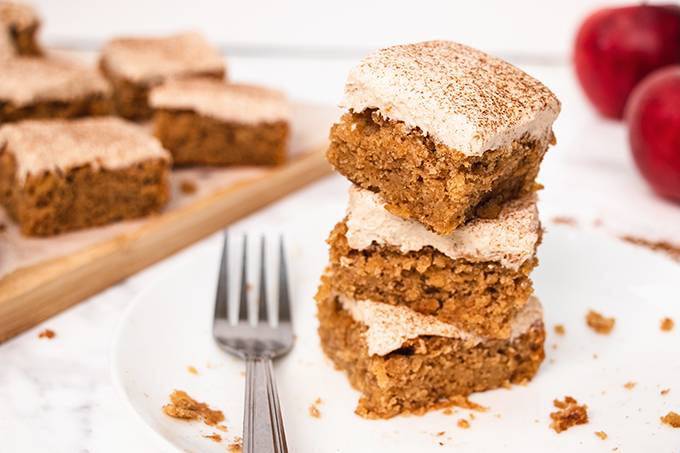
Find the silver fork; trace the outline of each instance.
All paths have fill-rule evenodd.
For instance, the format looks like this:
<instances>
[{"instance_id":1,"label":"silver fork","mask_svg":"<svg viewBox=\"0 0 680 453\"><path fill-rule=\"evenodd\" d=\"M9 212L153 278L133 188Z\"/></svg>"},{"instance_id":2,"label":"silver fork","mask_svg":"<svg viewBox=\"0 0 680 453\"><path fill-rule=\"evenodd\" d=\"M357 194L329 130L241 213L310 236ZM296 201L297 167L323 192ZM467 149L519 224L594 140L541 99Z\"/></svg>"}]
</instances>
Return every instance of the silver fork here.
<instances>
[{"instance_id":1,"label":"silver fork","mask_svg":"<svg viewBox=\"0 0 680 453\"><path fill-rule=\"evenodd\" d=\"M254 325L249 322L249 307L247 293L247 236L243 239L238 322L234 324L229 322L228 235L225 230L222 255L218 280L213 327L213 336L221 349L246 361L246 386L244 412L243 447L245 453L288 453L282 417L272 364L272 360L285 354L292 349L294 341L291 319L286 265L283 238L279 244L278 303L278 323L273 327L268 317L266 282L266 266L265 259L266 251L264 235L260 241L260 252L258 310L258 322Z\"/></svg>"}]
</instances>

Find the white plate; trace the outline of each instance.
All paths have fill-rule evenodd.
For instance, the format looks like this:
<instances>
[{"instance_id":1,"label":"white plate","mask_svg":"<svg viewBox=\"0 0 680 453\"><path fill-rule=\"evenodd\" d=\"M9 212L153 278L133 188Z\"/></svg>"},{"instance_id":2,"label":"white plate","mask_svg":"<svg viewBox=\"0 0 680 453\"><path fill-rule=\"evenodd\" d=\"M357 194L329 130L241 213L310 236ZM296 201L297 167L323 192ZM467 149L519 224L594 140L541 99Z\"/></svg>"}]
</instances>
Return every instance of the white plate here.
<instances>
[{"instance_id":1,"label":"white plate","mask_svg":"<svg viewBox=\"0 0 680 453\"><path fill-rule=\"evenodd\" d=\"M680 266L662 256L597 233L556 226L549 231L540 250L541 265L533 275L537 292L544 305L548 337L546 345L547 358L531 384L473 395L472 400L491 408L487 413L476 413L469 429L457 428L458 418L468 417L469 411L458 409L453 416L434 411L424 416L399 417L385 421L364 420L353 413L358 396L341 372L336 371L322 354L318 344L313 296L326 260L326 244L288 244L297 342L291 355L277 363L276 371L291 453L356 452L419 452L453 450L460 452L518 451L527 452L610 451L617 446L623 452L653 451L666 452L677 451L680 432L660 423L659 417L671 410L680 411L680 324L670 333L660 332L659 319L668 315L680 323ZM220 247L219 237L213 237L195 249L187 264L139 295L120 326L113 353L113 376L133 410L166 444L188 452L224 452L228 441L242 432L243 364L221 353L212 342L210 331L216 273ZM200 423L178 421L165 416L161 410L173 388L186 390L191 396L225 412L228 431L220 444L201 436L215 431ZM590 423L559 434L548 428L553 399L570 394L589 407ZM583 316L592 308L616 318L616 327L609 336L597 335L586 327ZM319 397L321 418L310 417L308 407ZM566 335L560 338L551 330L557 322L566 325ZM609 438L603 441L594 435L594 431L605 431ZM631 391L623 387L627 381L638 382ZM187 366L196 366L199 376L187 372ZM666 396L660 395L660 389L673 388Z\"/></svg>"}]
</instances>

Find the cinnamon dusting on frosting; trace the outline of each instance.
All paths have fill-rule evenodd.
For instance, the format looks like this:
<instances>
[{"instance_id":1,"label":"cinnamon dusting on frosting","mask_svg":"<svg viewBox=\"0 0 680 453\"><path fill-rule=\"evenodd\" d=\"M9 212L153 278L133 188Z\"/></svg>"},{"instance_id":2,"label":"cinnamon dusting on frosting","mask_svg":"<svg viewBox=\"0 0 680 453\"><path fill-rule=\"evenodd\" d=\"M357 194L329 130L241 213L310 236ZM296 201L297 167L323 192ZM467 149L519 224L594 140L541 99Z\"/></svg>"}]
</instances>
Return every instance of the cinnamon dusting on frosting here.
<instances>
[{"instance_id":1,"label":"cinnamon dusting on frosting","mask_svg":"<svg viewBox=\"0 0 680 453\"><path fill-rule=\"evenodd\" d=\"M163 37L128 37L113 39L105 45L102 51L102 61L108 70L119 76L134 82L157 82L169 77L182 77L202 74L223 72L225 68L224 59L199 33L189 32Z\"/></svg>"},{"instance_id":2,"label":"cinnamon dusting on frosting","mask_svg":"<svg viewBox=\"0 0 680 453\"><path fill-rule=\"evenodd\" d=\"M30 57L18 57L3 62L0 72L0 100L10 102L17 106L22 106L42 101L67 101L93 95L106 95L111 91L108 83L95 69L86 67L69 60L52 56L42 58Z\"/></svg>"},{"instance_id":3,"label":"cinnamon dusting on frosting","mask_svg":"<svg viewBox=\"0 0 680 453\"><path fill-rule=\"evenodd\" d=\"M150 95L150 103L153 108L191 110L200 114L222 120L250 124L268 123L288 120L290 115L289 106L285 95L281 92L263 87L251 85L227 83L223 81L210 79L184 79L169 81L160 86L153 89Z\"/></svg>"},{"instance_id":4,"label":"cinnamon dusting on frosting","mask_svg":"<svg viewBox=\"0 0 680 453\"><path fill-rule=\"evenodd\" d=\"M75 120L29 120L0 127L0 149L12 154L16 162L16 179L21 182L29 175L35 175L45 172L59 170L63 171L82 165L90 165L96 168L105 168L112 169L125 167L149 159L171 160L169 153L163 149L159 141L147 133L143 127L114 117L100 117Z\"/></svg>"},{"instance_id":5,"label":"cinnamon dusting on frosting","mask_svg":"<svg viewBox=\"0 0 680 453\"><path fill-rule=\"evenodd\" d=\"M551 136L551 126L560 111L560 103L552 92L540 82L507 62L461 44L445 41L431 41L385 48L365 58L348 76L342 106L359 113L366 109L378 109L384 117L404 122L408 127L417 127L438 141L467 155L481 155L484 151L508 145L514 140L526 134L536 137Z\"/></svg>"}]
</instances>

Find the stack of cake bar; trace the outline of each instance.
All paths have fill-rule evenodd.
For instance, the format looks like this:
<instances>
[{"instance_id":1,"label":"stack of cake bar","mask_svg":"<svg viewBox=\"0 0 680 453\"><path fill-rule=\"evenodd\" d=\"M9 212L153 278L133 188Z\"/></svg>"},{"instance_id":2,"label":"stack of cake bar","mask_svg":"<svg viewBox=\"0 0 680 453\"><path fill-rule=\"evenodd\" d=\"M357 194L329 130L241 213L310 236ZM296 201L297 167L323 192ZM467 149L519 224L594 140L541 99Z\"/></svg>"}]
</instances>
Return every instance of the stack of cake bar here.
<instances>
[{"instance_id":1,"label":"stack of cake bar","mask_svg":"<svg viewBox=\"0 0 680 453\"><path fill-rule=\"evenodd\" d=\"M385 417L443 407L471 393L527 381L533 377L544 357L544 330L541 304L534 295L530 273L537 265L536 251L542 232L536 205L537 175L542 158L554 139L552 125L560 110L559 100L543 84L506 62L470 48L451 42L434 41L386 48L364 59L348 76L343 104L348 110L331 130L327 160L352 183L347 214L330 234L330 262L317 296L321 346L337 367L347 372L352 385L363 393L356 412L365 417Z\"/></svg>"}]
</instances>

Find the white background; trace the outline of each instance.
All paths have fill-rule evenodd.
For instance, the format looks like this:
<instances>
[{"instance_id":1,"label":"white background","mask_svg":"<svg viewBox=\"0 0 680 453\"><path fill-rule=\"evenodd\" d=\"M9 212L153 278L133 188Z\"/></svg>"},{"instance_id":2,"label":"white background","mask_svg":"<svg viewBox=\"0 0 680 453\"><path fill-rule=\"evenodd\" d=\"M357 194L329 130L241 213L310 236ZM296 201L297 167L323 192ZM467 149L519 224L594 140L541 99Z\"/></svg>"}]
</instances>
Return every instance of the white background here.
<instances>
[{"instance_id":1,"label":"white background","mask_svg":"<svg viewBox=\"0 0 680 453\"><path fill-rule=\"evenodd\" d=\"M238 53L267 50L308 51L323 57L354 52L397 43L433 39L452 39L497 54L565 58L569 55L575 29L584 17L599 6L621 4L615 0L491 0L445 1L429 0L397 1L343 0L339 1L305 0L282 1L278 0L231 1L209 0L175 1L153 0L140 1L130 0L107 1L95 0L40 0L32 2L42 11L46 20L45 39L56 44L96 46L110 37L121 34L165 33L188 28L199 28L210 40Z\"/></svg>"}]
</instances>

